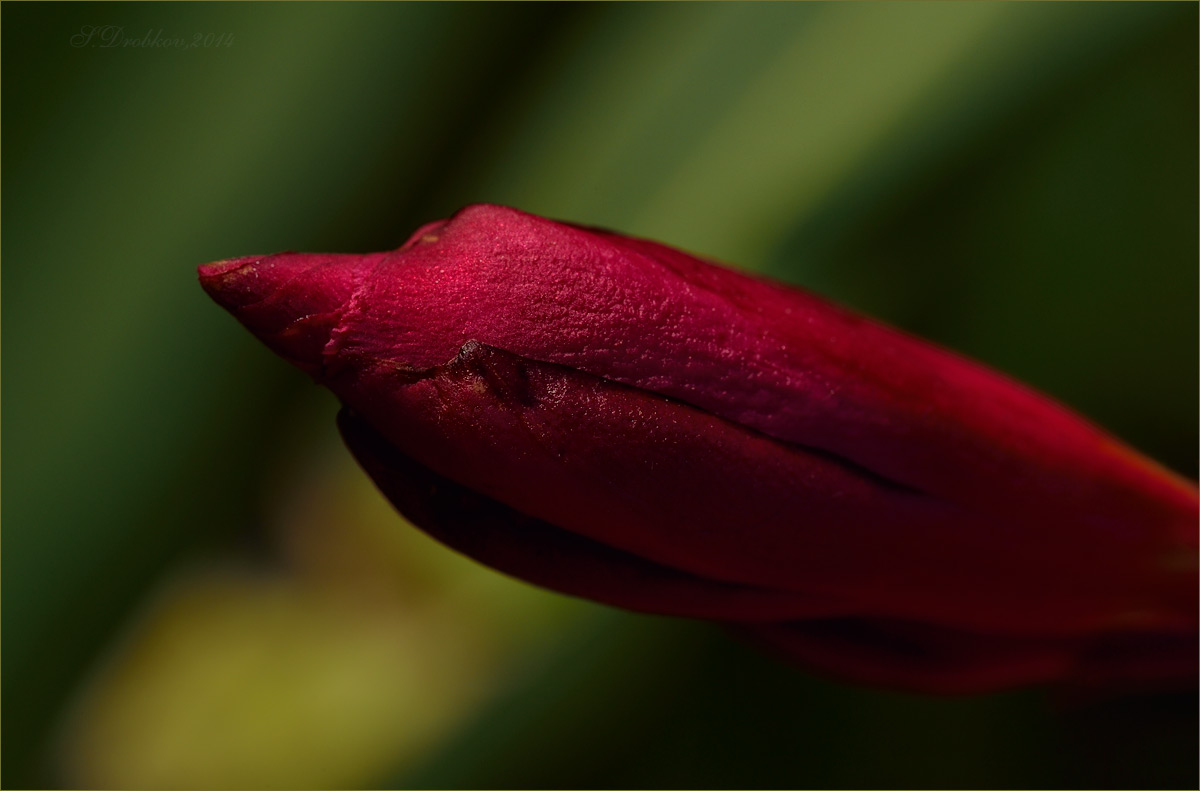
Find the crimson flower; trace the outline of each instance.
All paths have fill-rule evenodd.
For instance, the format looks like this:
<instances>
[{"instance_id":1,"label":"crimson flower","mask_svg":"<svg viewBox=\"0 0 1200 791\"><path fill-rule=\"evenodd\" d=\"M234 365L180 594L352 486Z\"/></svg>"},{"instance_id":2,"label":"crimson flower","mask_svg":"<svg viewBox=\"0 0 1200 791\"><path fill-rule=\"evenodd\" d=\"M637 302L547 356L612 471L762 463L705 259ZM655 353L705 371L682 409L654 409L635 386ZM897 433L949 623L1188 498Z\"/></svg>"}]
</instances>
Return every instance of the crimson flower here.
<instances>
[{"instance_id":1,"label":"crimson flower","mask_svg":"<svg viewBox=\"0 0 1200 791\"><path fill-rule=\"evenodd\" d=\"M545 587L635 610L724 621L810 667L850 680L934 692L968 692L1063 679L1152 680L1193 676L1197 664L1197 489L1044 396L962 357L783 285L736 272L655 242L553 221L498 206L478 205L421 228L397 251L367 255L281 254L224 261L199 268L202 286L265 344L335 393L344 405L340 426L351 451L395 506L430 535L489 566Z\"/></svg>"}]
</instances>

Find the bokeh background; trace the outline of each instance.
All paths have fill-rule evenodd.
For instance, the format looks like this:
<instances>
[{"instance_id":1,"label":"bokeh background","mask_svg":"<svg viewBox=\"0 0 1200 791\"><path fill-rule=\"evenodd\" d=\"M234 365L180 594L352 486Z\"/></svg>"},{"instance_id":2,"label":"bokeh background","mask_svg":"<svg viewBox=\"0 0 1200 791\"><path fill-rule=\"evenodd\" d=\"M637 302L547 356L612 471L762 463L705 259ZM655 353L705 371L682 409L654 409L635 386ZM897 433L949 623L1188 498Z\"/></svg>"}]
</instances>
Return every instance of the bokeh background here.
<instances>
[{"instance_id":1,"label":"bokeh background","mask_svg":"<svg viewBox=\"0 0 1200 791\"><path fill-rule=\"evenodd\" d=\"M284 250L364 252L397 247L417 225L481 200L663 240L806 286L981 359L1049 392L1187 476L1197 475L1197 7L1195 3L211 4L3 4L3 183L3 786L145 787L1196 786L1196 697L1163 695L1065 702L1043 689L963 698L927 698L830 683L774 661L707 624L634 615L532 589L437 547L393 514L339 445L333 400L258 344L200 292L193 267L216 258Z\"/></svg>"}]
</instances>

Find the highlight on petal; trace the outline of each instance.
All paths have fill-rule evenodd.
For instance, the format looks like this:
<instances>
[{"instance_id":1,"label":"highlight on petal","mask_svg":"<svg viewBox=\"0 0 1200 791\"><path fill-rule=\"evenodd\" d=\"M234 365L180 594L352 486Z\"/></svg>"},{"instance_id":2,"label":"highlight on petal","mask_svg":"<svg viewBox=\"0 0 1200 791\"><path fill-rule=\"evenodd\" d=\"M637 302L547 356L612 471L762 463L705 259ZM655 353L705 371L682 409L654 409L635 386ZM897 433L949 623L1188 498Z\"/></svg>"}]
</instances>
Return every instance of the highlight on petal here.
<instances>
[{"instance_id":1,"label":"highlight on petal","mask_svg":"<svg viewBox=\"0 0 1200 791\"><path fill-rule=\"evenodd\" d=\"M335 393L347 408L339 422L350 450L396 507L433 536L488 565L546 587L628 608L730 622L810 666L860 681L935 691L967 691L1052 680L1088 670L1094 676L1153 676L1132 666L1178 669L1183 635L1196 635L1196 489L1051 400L971 361L789 287L739 273L658 243L556 222L499 206L473 206L420 229L397 251L366 256L288 254L218 263L200 270L205 290L272 348ZM1172 662L1145 663L1149 635L1169 643ZM1096 649L1112 637L1125 648Z\"/></svg>"}]
</instances>

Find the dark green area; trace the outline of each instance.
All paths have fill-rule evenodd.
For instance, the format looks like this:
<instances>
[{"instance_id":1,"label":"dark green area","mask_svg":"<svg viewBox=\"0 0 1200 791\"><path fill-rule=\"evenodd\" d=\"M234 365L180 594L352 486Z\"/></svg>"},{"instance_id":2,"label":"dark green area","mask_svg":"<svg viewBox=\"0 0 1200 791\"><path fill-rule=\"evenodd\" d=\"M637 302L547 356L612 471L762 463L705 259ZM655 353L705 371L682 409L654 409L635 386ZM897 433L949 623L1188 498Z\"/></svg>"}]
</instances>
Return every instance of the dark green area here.
<instances>
[{"instance_id":1,"label":"dark green area","mask_svg":"<svg viewBox=\"0 0 1200 791\"><path fill-rule=\"evenodd\" d=\"M784 277L982 359L1058 397L1149 454L1193 477L1197 474L1197 5L1184 3L962 4L157 4L4 3L2 8L3 336L6 474L3 508L3 787L42 787L56 782L47 742L64 703L150 586L182 561L224 551L256 551L261 487L299 403L325 398L209 303L194 281L195 264L277 249L364 251L396 247L416 225L481 200L660 238ZM1160 697L1093 705L1061 715L1036 692L937 701L817 682L701 625L609 613L581 626L453 743L414 772L379 782L417 787L485 786L1010 787L1069 785L1196 787L1196 700ZM119 26L127 39L232 35L231 47L74 46L89 26Z\"/></svg>"}]
</instances>

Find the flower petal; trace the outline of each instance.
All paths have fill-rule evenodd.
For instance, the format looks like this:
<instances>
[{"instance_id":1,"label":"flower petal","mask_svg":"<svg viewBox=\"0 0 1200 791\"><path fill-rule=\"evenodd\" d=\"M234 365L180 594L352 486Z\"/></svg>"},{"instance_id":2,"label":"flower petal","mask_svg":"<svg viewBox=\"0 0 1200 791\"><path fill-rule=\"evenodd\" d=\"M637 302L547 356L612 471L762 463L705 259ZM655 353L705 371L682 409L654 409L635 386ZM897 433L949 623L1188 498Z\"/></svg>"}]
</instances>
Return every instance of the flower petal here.
<instances>
[{"instance_id":1,"label":"flower petal","mask_svg":"<svg viewBox=\"0 0 1200 791\"><path fill-rule=\"evenodd\" d=\"M716 581L652 562L521 513L430 470L399 451L353 412L343 409L338 418L339 427L351 452L397 509L421 529L444 544L495 569L540 586L624 608L660 614L702 618L759 621L829 616L845 612L845 608L798 593Z\"/></svg>"}]
</instances>

